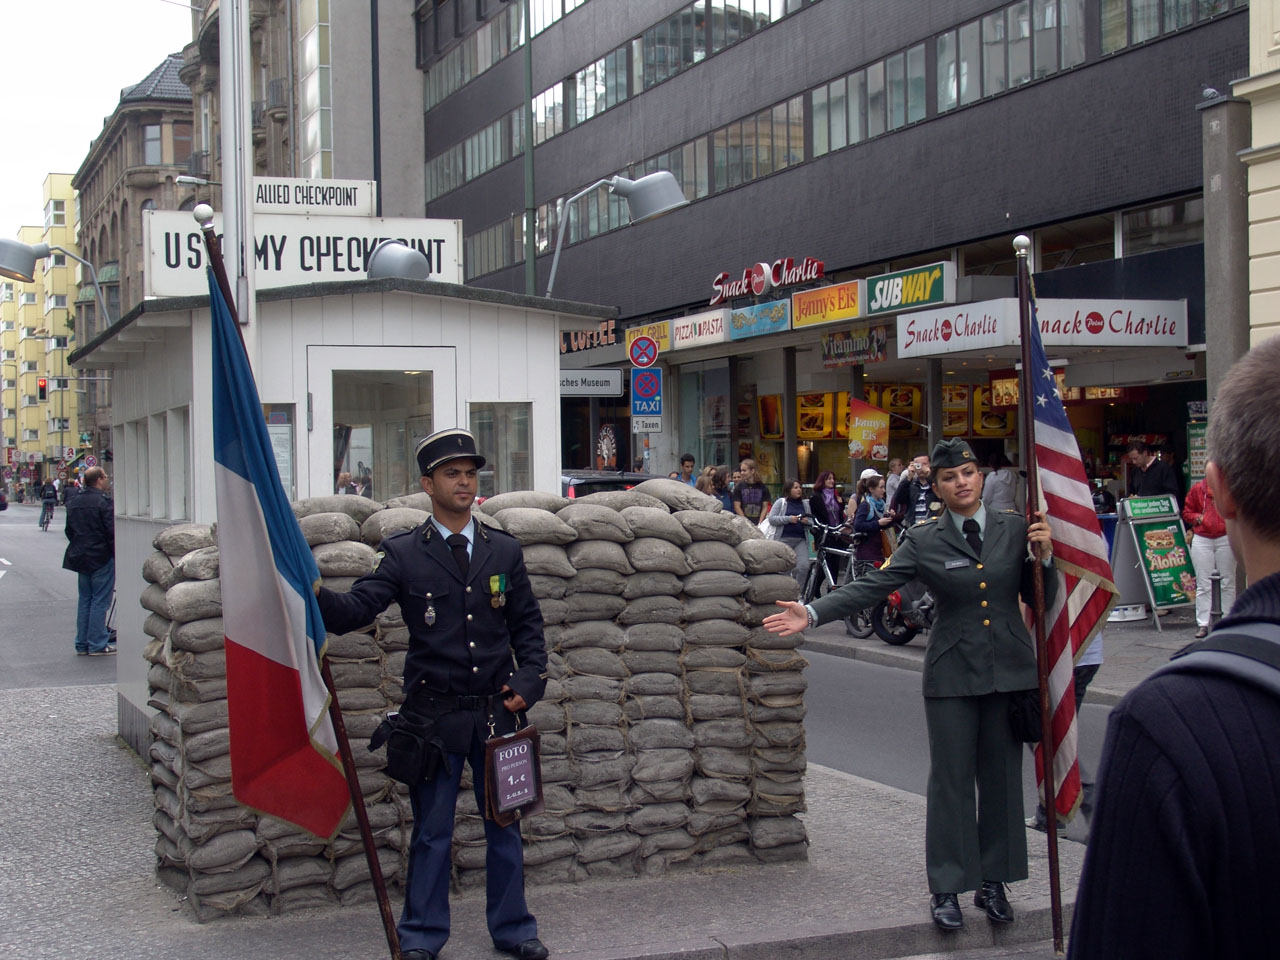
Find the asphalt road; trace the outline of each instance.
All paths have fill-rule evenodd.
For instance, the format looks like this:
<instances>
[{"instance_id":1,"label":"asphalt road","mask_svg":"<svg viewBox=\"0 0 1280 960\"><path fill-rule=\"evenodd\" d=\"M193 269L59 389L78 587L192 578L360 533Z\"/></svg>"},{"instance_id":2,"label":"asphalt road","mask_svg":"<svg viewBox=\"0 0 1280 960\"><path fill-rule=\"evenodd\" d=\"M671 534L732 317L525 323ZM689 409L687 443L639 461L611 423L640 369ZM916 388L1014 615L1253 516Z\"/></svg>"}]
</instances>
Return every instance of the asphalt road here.
<instances>
[{"instance_id":1,"label":"asphalt road","mask_svg":"<svg viewBox=\"0 0 1280 960\"><path fill-rule=\"evenodd\" d=\"M10 503L8 510L0 512L0 690L116 682L115 657L76 657L74 648L77 602L77 575L60 567L67 542L64 535L65 509L59 506L47 532L38 528L39 505Z\"/></svg>"},{"instance_id":2,"label":"asphalt road","mask_svg":"<svg viewBox=\"0 0 1280 960\"><path fill-rule=\"evenodd\" d=\"M808 761L921 795L925 794L928 768L928 745L919 674L912 671L813 652L805 652L811 667L804 673L808 681L806 729ZM1081 713L1081 754L1087 770L1096 771L1110 707L1086 704ZM1024 768L1024 784L1027 809L1034 810L1036 788L1030 754Z\"/></svg>"}]
</instances>

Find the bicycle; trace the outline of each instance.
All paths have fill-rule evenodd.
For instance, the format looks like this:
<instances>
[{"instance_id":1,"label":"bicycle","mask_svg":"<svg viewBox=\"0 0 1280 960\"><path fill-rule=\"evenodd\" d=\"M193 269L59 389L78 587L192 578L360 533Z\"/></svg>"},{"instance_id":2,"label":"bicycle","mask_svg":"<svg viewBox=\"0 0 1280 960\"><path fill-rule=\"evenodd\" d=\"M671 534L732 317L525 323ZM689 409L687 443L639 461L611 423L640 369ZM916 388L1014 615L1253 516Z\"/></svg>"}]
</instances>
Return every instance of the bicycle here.
<instances>
[{"instance_id":1,"label":"bicycle","mask_svg":"<svg viewBox=\"0 0 1280 960\"><path fill-rule=\"evenodd\" d=\"M807 576L801 592L801 603L808 604L849 581L864 576L868 569L874 569L874 564L864 561L858 561L853 558L853 550L838 546L840 535L848 533L848 524L829 526L814 519L811 524L815 539L815 556L811 562ZM863 610L852 616L843 618L847 634L856 638L864 639L872 634L873 630L868 610ZM833 566L837 572L834 578L831 572Z\"/></svg>"},{"instance_id":2,"label":"bicycle","mask_svg":"<svg viewBox=\"0 0 1280 960\"><path fill-rule=\"evenodd\" d=\"M54 514L55 501L45 500L42 503L42 511L39 521L39 525L44 532L47 532Z\"/></svg>"}]
</instances>

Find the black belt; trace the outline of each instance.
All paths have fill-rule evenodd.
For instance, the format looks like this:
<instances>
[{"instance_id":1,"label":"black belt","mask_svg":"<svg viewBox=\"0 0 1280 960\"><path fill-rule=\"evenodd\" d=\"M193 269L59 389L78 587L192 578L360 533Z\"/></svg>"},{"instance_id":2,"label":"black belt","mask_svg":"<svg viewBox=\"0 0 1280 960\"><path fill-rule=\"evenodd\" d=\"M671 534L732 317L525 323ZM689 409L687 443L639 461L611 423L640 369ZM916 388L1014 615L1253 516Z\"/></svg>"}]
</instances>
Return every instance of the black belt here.
<instances>
[{"instance_id":1,"label":"black belt","mask_svg":"<svg viewBox=\"0 0 1280 960\"><path fill-rule=\"evenodd\" d=\"M489 708L494 701L500 701L506 696L501 691L488 695L474 696L433 697L421 696L409 696L408 701L415 707L444 710L476 710Z\"/></svg>"}]
</instances>

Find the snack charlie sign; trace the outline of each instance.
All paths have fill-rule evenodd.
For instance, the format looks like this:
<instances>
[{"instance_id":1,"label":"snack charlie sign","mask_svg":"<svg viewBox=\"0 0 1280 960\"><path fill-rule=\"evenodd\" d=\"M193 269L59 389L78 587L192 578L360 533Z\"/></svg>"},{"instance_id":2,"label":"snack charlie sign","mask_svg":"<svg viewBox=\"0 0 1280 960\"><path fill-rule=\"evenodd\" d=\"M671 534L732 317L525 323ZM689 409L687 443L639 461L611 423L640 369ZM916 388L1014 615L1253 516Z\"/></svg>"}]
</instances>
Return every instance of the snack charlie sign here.
<instances>
[{"instance_id":1,"label":"snack charlie sign","mask_svg":"<svg viewBox=\"0 0 1280 960\"><path fill-rule=\"evenodd\" d=\"M433 281L462 283L462 221L456 220L393 218L319 217L273 214L255 215L255 282L258 289L364 278L369 256L380 241L398 239L426 256ZM206 262L201 232L188 211L148 211L143 221L146 258L143 295L162 297L207 295ZM221 214L214 214L215 229L221 238Z\"/></svg>"}]
</instances>

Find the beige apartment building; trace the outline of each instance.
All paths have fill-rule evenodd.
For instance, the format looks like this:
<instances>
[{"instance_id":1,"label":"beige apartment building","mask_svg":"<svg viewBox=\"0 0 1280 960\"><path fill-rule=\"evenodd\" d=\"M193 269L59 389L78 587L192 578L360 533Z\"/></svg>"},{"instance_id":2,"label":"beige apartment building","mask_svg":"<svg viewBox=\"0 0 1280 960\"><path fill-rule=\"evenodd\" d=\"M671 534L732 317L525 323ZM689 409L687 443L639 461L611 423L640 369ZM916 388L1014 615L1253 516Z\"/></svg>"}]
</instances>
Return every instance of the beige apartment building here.
<instances>
[{"instance_id":1,"label":"beige apartment building","mask_svg":"<svg viewBox=\"0 0 1280 960\"><path fill-rule=\"evenodd\" d=\"M1252 139L1250 148L1241 155L1248 168L1248 235L1250 339L1253 344L1280 332L1280 1L1264 0L1250 6L1250 76L1233 84L1233 94L1251 104Z\"/></svg>"}]
</instances>

